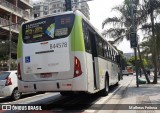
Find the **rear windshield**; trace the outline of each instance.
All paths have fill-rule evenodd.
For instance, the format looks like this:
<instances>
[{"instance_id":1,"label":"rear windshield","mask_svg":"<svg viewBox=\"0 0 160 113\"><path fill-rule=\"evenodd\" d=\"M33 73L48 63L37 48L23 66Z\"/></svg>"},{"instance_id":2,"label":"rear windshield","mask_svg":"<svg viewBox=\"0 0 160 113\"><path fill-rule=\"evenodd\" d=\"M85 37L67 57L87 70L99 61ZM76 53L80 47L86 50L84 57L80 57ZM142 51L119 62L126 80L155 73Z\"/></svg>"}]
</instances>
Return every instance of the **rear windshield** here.
<instances>
[{"instance_id":1,"label":"rear windshield","mask_svg":"<svg viewBox=\"0 0 160 113\"><path fill-rule=\"evenodd\" d=\"M36 20L25 24L22 27L22 32L23 42L26 43L32 43L45 41L57 39L67 37L70 33L72 29L74 21L75 16L73 15L75 14L69 14L65 15L62 15L50 17L45 18Z\"/></svg>"},{"instance_id":2,"label":"rear windshield","mask_svg":"<svg viewBox=\"0 0 160 113\"><path fill-rule=\"evenodd\" d=\"M7 78L10 74L10 72L0 72L0 80L4 80L7 79Z\"/></svg>"}]
</instances>

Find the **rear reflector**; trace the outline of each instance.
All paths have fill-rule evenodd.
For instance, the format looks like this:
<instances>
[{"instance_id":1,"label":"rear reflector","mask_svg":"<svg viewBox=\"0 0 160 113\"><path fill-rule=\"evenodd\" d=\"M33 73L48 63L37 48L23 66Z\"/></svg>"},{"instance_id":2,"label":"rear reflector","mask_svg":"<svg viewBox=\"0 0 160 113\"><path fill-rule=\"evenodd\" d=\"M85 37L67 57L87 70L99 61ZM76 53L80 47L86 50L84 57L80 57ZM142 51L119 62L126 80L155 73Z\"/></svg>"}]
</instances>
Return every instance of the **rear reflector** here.
<instances>
[{"instance_id":1,"label":"rear reflector","mask_svg":"<svg viewBox=\"0 0 160 113\"><path fill-rule=\"evenodd\" d=\"M6 86L12 85L12 82L10 77L8 77L6 81L5 87Z\"/></svg>"},{"instance_id":2,"label":"rear reflector","mask_svg":"<svg viewBox=\"0 0 160 113\"><path fill-rule=\"evenodd\" d=\"M82 74L81 65L81 64L78 58L76 57L75 56L74 63L74 77L78 77L79 76Z\"/></svg>"}]
</instances>

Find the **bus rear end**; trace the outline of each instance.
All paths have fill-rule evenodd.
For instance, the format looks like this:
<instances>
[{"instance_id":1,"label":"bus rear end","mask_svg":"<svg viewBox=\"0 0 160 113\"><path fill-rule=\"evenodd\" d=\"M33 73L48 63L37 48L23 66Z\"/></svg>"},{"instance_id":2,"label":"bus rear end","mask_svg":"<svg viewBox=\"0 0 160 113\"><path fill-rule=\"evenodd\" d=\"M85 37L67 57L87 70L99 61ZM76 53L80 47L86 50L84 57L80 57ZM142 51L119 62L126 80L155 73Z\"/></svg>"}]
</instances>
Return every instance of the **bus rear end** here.
<instances>
[{"instance_id":1,"label":"bus rear end","mask_svg":"<svg viewBox=\"0 0 160 113\"><path fill-rule=\"evenodd\" d=\"M126 68L128 73L131 74L133 74L133 70L132 66L127 66Z\"/></svg>"},{"instance_id":2,"label":"bus rear end","mask_svg":"<svg viewBox=\"0 0 160 113\"><path fill-rule=\"evenodd\" d=\"M76 54L71 48L74 48L74 44L71 44L73 38L75 38L74 27L75 19L75 15L73 14L69 14L53 16L35 20L22 25L22 31L19 35L18 44L18 86L20 92L28 92L51 91L87 91L87 83L85 79L85 67L81 65L85 64L80 61L84 58L79 58Z\"/></svg>"}]
</instances>

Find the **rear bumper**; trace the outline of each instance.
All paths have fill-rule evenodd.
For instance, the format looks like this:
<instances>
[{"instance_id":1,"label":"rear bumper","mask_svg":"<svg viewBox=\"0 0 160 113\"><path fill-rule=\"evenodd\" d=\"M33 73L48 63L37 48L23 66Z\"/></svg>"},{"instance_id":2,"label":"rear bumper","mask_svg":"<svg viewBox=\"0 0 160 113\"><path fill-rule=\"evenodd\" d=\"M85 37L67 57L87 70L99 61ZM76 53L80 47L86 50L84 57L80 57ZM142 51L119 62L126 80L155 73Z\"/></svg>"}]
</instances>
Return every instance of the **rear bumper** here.
<instances>
[{"instance_id":1,"label":"rear bumper","mask_svg":"<svg viewBox=\"0 0 160 113\"><path fill-rule=\"evenodd\" d=\"M76 78L64 80L60 80L48 81L40 81L32 82L22 81L18 80L18 88L20 92L31 92L46 91L46 92L49 91L53 91L57 92L64 91L87 91L87 85L85 81L84 79L83 81L83 77L76 77Z\"/></svg>"},{"instance_id":2,"label":"rear bumper","mask_svg":"<svg viewBox=\"0 0 160 113\"><path fill-rule=\"evenodd\" d=\"M10 86L5 86L7 87L2 87L4 88L0 89L0 97L5 97L13 95L12 94L12 90L13 92L12 88L8 87Z\"/></svg>"}]
</instances>

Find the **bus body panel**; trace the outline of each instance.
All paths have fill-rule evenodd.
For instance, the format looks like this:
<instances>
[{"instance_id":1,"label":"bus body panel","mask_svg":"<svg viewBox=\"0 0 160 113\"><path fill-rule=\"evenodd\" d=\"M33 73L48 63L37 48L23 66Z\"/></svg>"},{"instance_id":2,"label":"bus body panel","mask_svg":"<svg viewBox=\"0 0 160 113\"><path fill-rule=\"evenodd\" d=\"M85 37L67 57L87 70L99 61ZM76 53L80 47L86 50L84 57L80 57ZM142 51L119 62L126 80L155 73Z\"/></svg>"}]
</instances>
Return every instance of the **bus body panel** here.
<instances>
[{"instance_id":1,"label":"bus body panel","mask_svg":"<svg viewBox=\"0 0 160 113\"><path fill-rule=\"evenodd\" d=\"M118 67L115 63L111 62L108 60L102 58L98 58L99 71L99 75L100 89L103 89L105 85L104 83L105 83L104 79L106 75L107 71L109 75L109 86L116 84L118 81Z\"/></svg>"},{"instance_id":2,"label":"bus body panel","mask_svg":"<svg viewBox=\"0 0 160 113\"><path fill-rule=\"evenodd\" d=\"M33 81L28 82L24 81L20 81L18 82L19 86L18 88L20 92L25 92L23 93L27 92L31 92L46 91L57 91L64 90L68 91L66 90L71 90L72 88L72 86L70 85L66 85L68 84L72 84L72 78L71 80L67 80L51 81L43 81L45 80L41 81L35 81L37 82ZM58 90L57 83L59 83L59 87L60 87ZM34 88L36 85L36 89Z\"/></svg>"},{"instance_id":3,"label":"bus body panel","mask_svg":"<svg viewBox=\"0 0 160 113\"><path fill-rule=\"evenodd\" d=\"M48 41L46 41L46 44L41 44L42 42L28 44L24 44L23 42L23 70L24 74L48 73L53 72L58 72L69 71L70 69L70 59L69 42L69 38L61 38L63 39L59 39ZM65 47L51 49L50 46L56 45L59 44L62 46L65 46L62 44L66 44L64 45L68 47Z\"/></svg>"},{"instance_id":4,"label":"bus body panel","mask_svg":"<svg viewBox=\"0 0 160 113\"><path fill-rule=\"evenodd\" d=\"M73 78L74 72L74 65L70 65L70 64L74 64L74 52L69 51L71 50L65 51L63 50L58 52L58 54L50 53L48 54L51 54L50 57L50 59L47 54L36 56L37 57L33 59L37 64L37 66L33 65L31 68L30 64L31 66L32 64L29 63L28 66L29 64L27 71L32 69L33 70L37 70L36 74L34 71L33 71L27 74L26 75L25 71L21 71L22 76L22 80L25 81L29 82L30 81L34 81L51 80L55 80L60 79L58 80L64 79L68 79ZM24 53L23 56L23 60L21 64L21 70L26 70L27 64L27 63L24 63ZM46 76L41 74L44 73L49 73L51 74L47 77L44 77ZM53 64L59 63L59 67L58 65L53 65L52 66L53 62L56 62ZM53 43L58 40L53 40L55 41L51 41L51 43ZM36 68L43 68L40 71ZM67 37L65 40L69 40ZM63 54L67 54L69 56L67 56ZM32 57L30 57L30 60L32 60ZM64 39L62 39L60 40L64 41ZM67 68L68 66L68 69L65 69L63 68ZM50 66L49 70L47 67L49 67ZM23 48L25 47L24 45ZM44 62L44 66L43 64ZM61 62L61 66L60 64ZM66 53L67 52L69 53ZM55 60L52 60L53 59Z\"/></svg>"},{"instance_id":5,"label":"bus body panel","mask_svg":"<svg viewBox=\"0 0 160 113\"><path fill-rule=\"evenodd\" d=\"M86 63L87 65L85 54L85 52L74 52L76 57L79 59L82 71L82 74L80 76L76 77L73 78L73 82L72 85L73 83L72 87L72 91L84 91L88 92L88 82L87 84L88 80L88 77L87 79L88 73L87 75L87 70Z\"/></svg>"},{"instance_id":6,"label":"bus body panel","mask_svg":"<svg viewBox=\"0 0 160 113\"><path fill-rule=\"evenodd\" d=\"M25 77L32 80L28 81L23 81L19 80L18 83L19 84L18 87L20 92L30 92L47 91L83 91L88 92L87 88L87 81L86 76L87 78L86 70L86 66L82 67L82 72L84 73L78 77L72 78L70 79L64 78L70 74L66 72L59 72L57 76L58 77L54 76L52 78L48 79L44 79L44 78L38 81L32 78L36 76L37 75L31 75L23 76L21 77ZM74 51L71 53L77 56L76 57L80 59L81 65L85 65L86 64L85 59L85 53L83 52L76 52L76 55ZM59 84L59 88L57 87L57 83ZM36 85L36 89L35 87ZM73 75L73 72L72 73Z\"/></svg>"}]
</instances>

